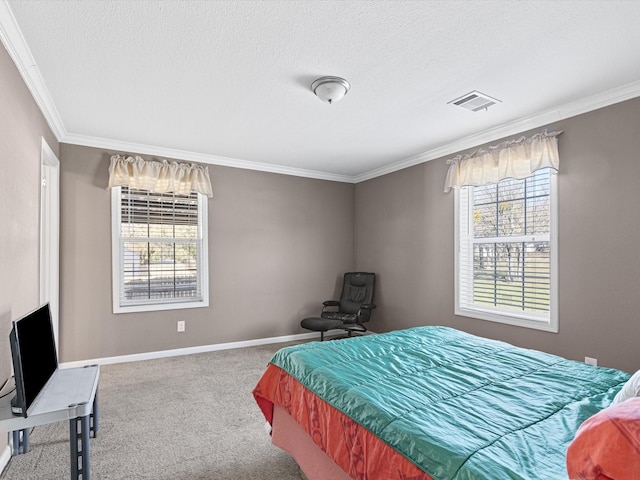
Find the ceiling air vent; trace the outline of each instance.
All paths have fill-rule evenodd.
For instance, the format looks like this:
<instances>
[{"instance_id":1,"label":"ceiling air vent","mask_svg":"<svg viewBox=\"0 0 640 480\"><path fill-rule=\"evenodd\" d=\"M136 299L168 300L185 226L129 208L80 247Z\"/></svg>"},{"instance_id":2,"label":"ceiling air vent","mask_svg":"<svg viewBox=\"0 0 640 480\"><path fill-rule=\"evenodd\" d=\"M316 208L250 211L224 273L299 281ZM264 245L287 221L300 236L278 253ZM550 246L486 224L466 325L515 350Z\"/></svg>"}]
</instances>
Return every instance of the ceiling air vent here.
<instances>
[{"instance_id":1,"label":"ceiling air vent","mask_svg":"<svg viewBox=\"0 0 640 480\"><path fill-rule=\"evenodd\" d=\"M477 91L473 91L447 103L456 105L475 112L487 108L501 101Z\"/></svg>"}]
</instances>

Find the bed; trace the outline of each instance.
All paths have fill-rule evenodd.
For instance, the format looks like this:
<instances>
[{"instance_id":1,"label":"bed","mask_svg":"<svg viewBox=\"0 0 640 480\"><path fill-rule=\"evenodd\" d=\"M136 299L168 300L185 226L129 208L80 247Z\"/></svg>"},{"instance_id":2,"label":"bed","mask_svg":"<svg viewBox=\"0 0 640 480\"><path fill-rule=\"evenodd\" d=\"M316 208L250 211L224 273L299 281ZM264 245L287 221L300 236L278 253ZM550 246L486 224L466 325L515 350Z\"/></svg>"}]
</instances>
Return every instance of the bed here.
<instances>
[{"instance_id":1,"label":"bed","mask_svg":"<svg viewBox=\"0 0 640 480\"><path fill-rule=\"evenodd\" d=\"M566 452L581 424L607 407L630 377L625 372L588 365L541 352L519 348L506 343L479 337L446 327L419 327L389 333L328 342L315 342L284 348L275 354L253 392L258 405L273 428L273 442L291 453L310 480L349 478L375 480L567 479Z\"/></svg>"}]
</instances>

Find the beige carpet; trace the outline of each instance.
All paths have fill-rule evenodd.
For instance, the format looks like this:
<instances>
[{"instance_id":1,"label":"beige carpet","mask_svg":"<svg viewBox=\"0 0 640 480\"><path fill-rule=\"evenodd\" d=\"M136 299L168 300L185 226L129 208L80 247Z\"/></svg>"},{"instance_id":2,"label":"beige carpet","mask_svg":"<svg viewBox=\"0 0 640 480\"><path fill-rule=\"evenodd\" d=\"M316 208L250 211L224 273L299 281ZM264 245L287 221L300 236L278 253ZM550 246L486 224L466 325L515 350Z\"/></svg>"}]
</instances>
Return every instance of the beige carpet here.
<instances>
[{"instance_id":1,"label":"beige carpet","mask_svg":"<svg viewBox=\"0 0 640 480\"><path fill-rule=\"evenodd\" d=\"M123 364L101 366L99 391L100 413L100 430L97 438L90 440L91 479L96 480L152 479L157 480L206 480L300 480L300 473L296 464L288 455L272 445L264 429L264 419L253 398L251 392L272 355L281 345L262 346ZM1 476L2 480L49 480L70 478L69 453L69 427L67 421L35 428L30 435L30 453L13 457Z\"/></svg>"}]
</instances>

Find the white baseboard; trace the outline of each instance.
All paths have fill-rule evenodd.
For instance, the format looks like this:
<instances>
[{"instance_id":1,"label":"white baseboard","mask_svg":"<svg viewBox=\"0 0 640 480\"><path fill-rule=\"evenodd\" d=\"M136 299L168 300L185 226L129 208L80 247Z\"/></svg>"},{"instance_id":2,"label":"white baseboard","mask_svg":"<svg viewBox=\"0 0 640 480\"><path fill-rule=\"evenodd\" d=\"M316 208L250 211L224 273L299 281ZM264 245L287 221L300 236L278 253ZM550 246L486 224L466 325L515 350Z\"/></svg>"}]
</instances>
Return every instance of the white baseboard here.
<instances>
[{"instance_id":1,"label":"white baseboard","mask_svg":"<svg viewBox=\"0 0 640 480\"><path fill-rule=\"evenodd\" d=\"M242 341L192 347L136 354L99 358L70 362L65 362L60 364L60 368L71 368L97 364L102 365L156 359L177 356L256 346L305 340L319 338L319 332L307 333ZM12 448L8 443L0 455L0 475L11 459ZM344 335L345 331L338 329L326 331L325 336ZM364 334L372 334L375 332L367 332Z\"/></svg>"},{"instance_id":2,"label":"white baseboard","mask_svg":"<svg viewBox=\"0 0 640 480\"><path fill-rule=\"evenodd\" d=\"M319 332L306 333L275 337L217 344L199 346L160 351L90 359L70 362L64 362L60 364L60 368L71 368L97 364L101 365L130 362L155 359L200 353L263 345L319 338ZM325 332L326 336L345 334L344 330L336 329Z\"/></svg>"},{"instance_id":3,"label":"white baseboard","mask_svg":"<svg viewBox=\"0 0 640 480\"><path fill-rule=\"evenodd\" d=\"M3 472L5 468L8 464L11 458L11 454L12 450L11 446L8 443L0 455L0 474Z\"/></svg>"}]
</instances>

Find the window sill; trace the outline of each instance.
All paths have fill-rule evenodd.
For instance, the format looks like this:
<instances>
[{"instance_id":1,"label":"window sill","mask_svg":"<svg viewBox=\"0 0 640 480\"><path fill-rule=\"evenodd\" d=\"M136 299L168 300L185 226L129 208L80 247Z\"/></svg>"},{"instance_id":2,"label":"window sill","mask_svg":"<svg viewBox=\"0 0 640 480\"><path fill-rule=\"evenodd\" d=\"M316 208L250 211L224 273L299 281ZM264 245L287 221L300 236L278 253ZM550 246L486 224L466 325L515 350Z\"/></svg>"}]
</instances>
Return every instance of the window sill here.
<instances>
[{"instance_id":1,"label":"window sill","mask_svg":"<svg viewBox=\"0 0 640 480\"><path fill-rule=\"evenodd\" d=\"M558 325L557 318L552 320L524 318L513 315L502 314L478 309L460 308L456 307L454 314L460 316L505 324L555 333L558 333Z\"/></svg>"},{"instance_id":2,"label":"window sill","mask_svg":"<svg viewBox=\"0 0 640 480\"><path fill-rule=\"evenodd\" d=\"M208 300L202 300L204 301L160 304L150 304L130 306L113 305L113 314L147 312L156 311L175 310L182 309L201 308L210 306Z\"/></svg>"}]
</instances>

